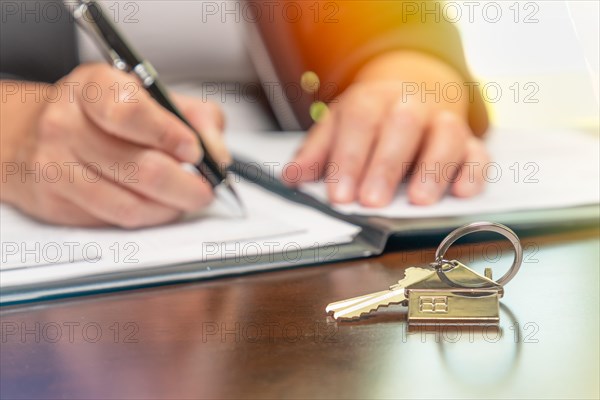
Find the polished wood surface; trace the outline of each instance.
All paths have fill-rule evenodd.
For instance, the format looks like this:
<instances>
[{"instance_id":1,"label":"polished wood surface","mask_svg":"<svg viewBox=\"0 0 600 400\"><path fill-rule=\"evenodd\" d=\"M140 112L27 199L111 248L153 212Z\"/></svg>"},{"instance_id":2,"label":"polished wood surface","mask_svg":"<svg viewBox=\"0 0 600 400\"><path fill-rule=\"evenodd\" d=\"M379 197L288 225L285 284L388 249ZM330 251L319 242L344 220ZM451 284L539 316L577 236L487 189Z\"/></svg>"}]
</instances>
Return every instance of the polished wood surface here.
<instances>
[{"instance_id":1,"label":"polished wood surface","mask_svg":"<svg viewBox=\"0 0 600 400\"><path fill-rule=\"evenodd\" d=\"M371 259L94 296L0 309L2 327L0 392L2 399L21 398L25 399L232 398L543 398L599 398L599 234L597 229L525 238L525 260L521 271L506 287L499 327L467 328L407 329L404 307L389 307L362 321L337 323L323 313L328 302L383 289L402 277L405 267L430 262L434 249L402 251ZM509 249L499 242L454 247L450 255L479 270L491 265L497 278L513 259Z\"/></svg>"}]
</instances>

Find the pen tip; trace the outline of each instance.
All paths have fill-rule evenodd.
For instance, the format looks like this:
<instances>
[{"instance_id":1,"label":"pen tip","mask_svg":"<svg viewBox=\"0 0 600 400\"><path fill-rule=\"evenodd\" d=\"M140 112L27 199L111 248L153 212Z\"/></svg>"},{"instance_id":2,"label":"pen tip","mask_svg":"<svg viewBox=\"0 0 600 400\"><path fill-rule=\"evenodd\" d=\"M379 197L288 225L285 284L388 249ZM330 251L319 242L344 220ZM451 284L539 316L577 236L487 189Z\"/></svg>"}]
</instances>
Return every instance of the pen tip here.
<instances>
[{"instance_id":1,"label":"pen tip","mask_svg":"<svg viewBox=\"0 0 600 400\"><path fill-rule=\"evenodd\" d=\"M223 203L228 207L228 209L234 212L236 217L243 218L247 218L247 213L245 208L240 198L233 188L229 183L225 181L219 185L214 189L216 197Z\"/></svg>"}]
</instances>

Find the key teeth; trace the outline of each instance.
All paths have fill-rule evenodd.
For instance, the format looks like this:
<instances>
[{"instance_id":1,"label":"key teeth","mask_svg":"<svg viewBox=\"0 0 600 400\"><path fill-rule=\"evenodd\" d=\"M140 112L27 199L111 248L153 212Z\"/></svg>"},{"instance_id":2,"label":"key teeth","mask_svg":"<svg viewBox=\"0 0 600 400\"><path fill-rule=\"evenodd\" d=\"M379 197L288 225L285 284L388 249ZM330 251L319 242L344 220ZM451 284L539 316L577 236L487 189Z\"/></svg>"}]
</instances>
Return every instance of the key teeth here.
<instances>
[{"instance_id":1,"label":"key teeth","mask_svg":"<svg viewBox=\"0 0 600 400\"><path fill-rule=\"evenodd\" d=\"M340 316L336 316L337 313L335 311L333 314L334 319L339 320L345 320L349 321L353 320L357 320L370 315L371 314L377 311L381 308L386 308L390 306L391 305L395 305L400 304L401 306L404 302L404 301L400 303L396 303L382 304L377 306L377 307L370 310L361 312L359 315L346 316L342 315Z\"/></svg>"},{"instance_id":2,"label":"key teeth","mask_svg":"<svg viewBox=\"0 0 600 400\"><path fill-rule=\"evenodd\" d=\"M347 320L358 319L365 315L372 313L383 307L387 307L391 305L404 304L406 300L403 290L396 293L388 291L386 293L371 298L365 301L373 303L362 306L361 304L348 306L350 307L343 308L334 312L334 318L337 320ZM398 296L401 298L394 298Z\"/></svg>"},{"instance_id":3,"label":"key teeth","mask_svg":"<svg viewBox=\"0 0 600 400\"><path fill-rule=\"evenodd\" d=\"M352 298L331 303L326 306L326 313L336 312L336 311L345 309L353 305L364 301L370 298L372 298L388 292L386 289L385 291L377 292L366 295L359 296Z\"/></svg>"},{"instance_id":4,"label":"key teeth","mask_svg":"<svg viewBox=\"0 0 600 400\"><path fill-rule=\"evenodd\" d=\"M335 320L345 320L347 321L360 319L361 317L370 313L374 311L375 310L368 311L364 311L359 315L346 316L343 314L343 310L340 311L342 312L336 311L330 311L329 314L332 315Z\"/></svg>"},{"instance_id":5,"label":"key teeth","mask_svg":"<svg viewBox=\"0 0 600 400\"><path fill-rule=\"evenodd\" d=\"M342 321L353 321L358 320L369 315L369 314L374 311L370 311L368 312L364 312L359 315L349 316L343 316L345 315L340 316L336 316L336 313L333 313L333 317L335 320Z\"/></svg>"}]
</instances>

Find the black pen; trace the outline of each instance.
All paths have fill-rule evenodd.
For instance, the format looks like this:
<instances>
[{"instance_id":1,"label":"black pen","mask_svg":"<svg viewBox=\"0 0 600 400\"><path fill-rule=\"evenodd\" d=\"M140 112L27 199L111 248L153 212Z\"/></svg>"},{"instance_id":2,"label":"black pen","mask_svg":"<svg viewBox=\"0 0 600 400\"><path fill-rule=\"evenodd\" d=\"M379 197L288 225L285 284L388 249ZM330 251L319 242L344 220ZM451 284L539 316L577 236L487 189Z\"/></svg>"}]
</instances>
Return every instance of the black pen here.
<instances>
[{"instance_id":1,"label":"black pen","mask_svg":"<svg viewBox=\"0 0 600 400\"><path fill-rule=\"evenodd\" d=\"M159 104L174 114L194 132L203 153L203 157L195 166L200 173L207 179L213 188L216 197L222 200L240 214L244 215L244 209L241 201L228 180L226 168L222 170L203 144L201 137L198 132L182 114L170 99L164 87L158 79L158 74L149 62L138 55L110 21L106 18L101 6L93 0L78 0L78 6L73 10L73 14L78 24L88 32L102 48L109 60L117 69L127 72L133 72L140 80L144 87Z\"/></svg>"}]
</instances>

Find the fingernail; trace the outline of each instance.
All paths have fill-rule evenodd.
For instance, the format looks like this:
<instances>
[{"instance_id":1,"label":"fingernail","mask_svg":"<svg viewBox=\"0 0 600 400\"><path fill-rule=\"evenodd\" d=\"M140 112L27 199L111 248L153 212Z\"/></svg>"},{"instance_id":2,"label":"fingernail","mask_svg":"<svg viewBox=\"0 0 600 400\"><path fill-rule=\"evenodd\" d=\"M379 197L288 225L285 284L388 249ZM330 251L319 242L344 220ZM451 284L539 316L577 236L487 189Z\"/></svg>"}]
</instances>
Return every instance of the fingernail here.
<instances>
[{"instance_id":1,"label":"fingernail","mask_svg":"<svg viewBox=\"0 0 600 400\"><path fill-rule=\"evenodd\" d=\"M228 167L232 164L233 160L232 157L228 151L224 144L219 144L215 150L214 156L220 164L226 167Z\"/></svg>"},{"instance_id":2,"label":"fingernail","mask_svg":"<svg viewBox=\"0 0 600 400\"><path fill-rule=\"evenodd\" d=\"M175 154L180 160L192 163L197 163L200 159L201 155L199 146L194 141L193 143L187 142L181 142L176 149Z\"/></svg>"},{"instance_id":3,"label":"fingernail","mask_svg":"<svg viewBox=\"0 0 600 400\"><path fill-rule=\"evenodd\" d=\"M353 201L355 198L355 183L353 177L346 175L342 175L339 179L334 188L334 201L337 202L345 203Z\"/></svg>"},{"instance_id":4,"label":"fingernail","mask_svg":"<svg viewBox=\"0 0 600 400\"><path fill-rule=\"evenodd\" d=\"M229 152L226 150L225 150L221 153L220 158L225 166L225 167L229 168L233 163L233 159Z\"/></svg>"},{"instance_id":5,"label":"fingernail","mask_svg":"<svg viewBox=\"0 0 600 400\"><path fill-rule=\"evenodd\" d=\"M390 190L389 188L389 184L385 178L380 176L375 178L368 181L365 187L363 194L363 200L367 205L372 206L383 206L387 202L389 195Z\"/></svg>"}]
</instances>

